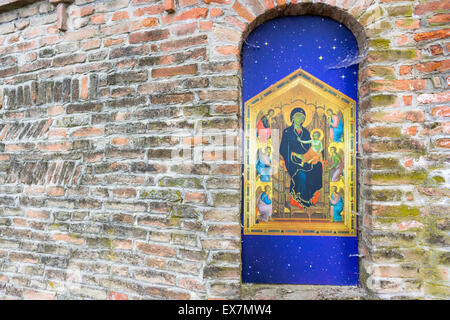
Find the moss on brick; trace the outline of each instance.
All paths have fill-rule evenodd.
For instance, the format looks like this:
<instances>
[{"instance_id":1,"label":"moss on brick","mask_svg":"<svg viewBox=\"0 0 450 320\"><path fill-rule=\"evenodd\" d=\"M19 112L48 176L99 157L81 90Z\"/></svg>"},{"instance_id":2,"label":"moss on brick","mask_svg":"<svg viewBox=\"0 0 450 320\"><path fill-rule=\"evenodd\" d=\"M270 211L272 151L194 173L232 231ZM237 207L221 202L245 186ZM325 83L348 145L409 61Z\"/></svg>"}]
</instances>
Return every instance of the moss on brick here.
<instances>
[{"instance_id":1,"label":"moss on brick","mask_svg":"<svg viewBox=\"0 0 450 320\"><path fill-rule=\"evenodd\" d=\"M185 117L186 116L207 117L211 116L210 111L210 106L208 105L202 105L200 106L194 106L186 107L183 109Z\"/></svg>"},{"instance_id":2,"label":"moss on brick","mask_svg":"<svg viewBox=\"0 0 450 320\"><path fill-rule=\"evenodd\" d=\"M213 196L215 206L232 206L240 204L241 196L239 193L233 193L225 192L223 193L218 193Z\"/></svg>"},{"instance_id":3,"label":"moss on brick","mask_svg":"<svg viewBox=\"0 0 450 320\"><path fill-rule=\"evenodd\" d=\"M369 38L375 37L376 36L387 30L391 30L393 26L392 25L389 21L385 20L382 20L373 25L375 26L374 27L366 29L366 33Z\"/></svg>"},{"instance_id":4,"label":"moss on brick","mask_svg":"<svg viewBox=\"0 0 450 320\"><path fill-rule=\"evenodd\" d=\"M375 136L380 137L399 138L402 136L401 129L401 128L397 127L377 127L369 129L370 135L371 137ZM402 149L398 147L400 147L400 143L390 140L392 141L384 141L372 142L371 145L376 147L377 150L383 149L386 151L391 150Z\"/></svg>"},{"instance_id":5,"label":"moss on brick","mask_svg":"<svg viewBox=\"0 0 450 320\"><path fill-rule=\"evenodd\" d=\"M380 140L372 142L370 147L375 151L380 152L380 151L393 152L407 152L424 153L425 147L422 141L407 137L400 139ZM384 128L384 130L380 130L377 135L383 137L398 138L402 136L401 133L400 128Z\"/></svg>"},{"instance_id":6,"label":"moss on brick","mask_svg":"<svg viewBox=\"0 0 450 320\"><path fill-rule=\"evenodd\" d=\"M400 49L394 50L374 50L369 52L369 57L372 61L381 62L386 62L397 61L401 59L409 60L414 59L417 55L416 50L412 49Z\"/></svg>"},{"instance_id":7,"label":"moss on brick","mask_svg":"<svg viewBox=\"0 0 450 320\"><path fill-rule=\"evenodd\" d=\"M238 121L235 119L229 118L225 118L223 119L219 119L205 120L201 122L201 125L203 129L227 129L232 130L237 128L238 126Z\"/></svg>"},{"instance_id":8,"label":"moss on brick","mask_svg":"<svg viewBox=\"0 0 450 320\"><path fill-rule=\"evenodd\" d=\"M65 117L59 120L57 120L56 125L59 127L64 127L68 128L73 127L84 126L89 124L89 119L88 117L76 116L68 116L70 117Z\"/></svg>"},{"instance_id":9,"label":"moss on brick","mask_svg":"<svg viewBox=\"0 0 450 320\"><path fill-rule=\"evenodd\" d=\"M377 65L368 67L368 71L370 75L376 77L380 77L387 80L392 80L396 79L395 70L395 69L391 67L381 66L375 66Z\"/></svg>"},{"instance_id":10,"label":"moss on brick","mask_svg":"<svg viewBox=\"0 0 450 320\"><path fill-rule=\"evenodd\" d=\"M430 246L437 246L444 247L450 245L450 240L447 235L447 232L439 230L438 226L439 220L441 220L440 216L434 215L426 215L424 220L425 226L421 235L421 242L425 245Z\"/></svg>"},{"instance_id":11,"label":"moss on brick","mask_svg":"<svg viewBox=\"0 0 450 320\"><path fill-rule=\"evenodd\" d=\"M418 207L414 207L406 205L399 205L397 206L391 206L383 212L383 217L396 217L400 218L405 217L416 217L420 215L420 210Z\"/></svg>"},{"instance_id":12,"label":"moss on brick","mask_svg":"<svg viewBox=\"0 0 450 320\"><path fill-rule=\"evenodd\" d=\"M392 172L378 173L374 173L370 176L372 181L381 183L386 184L410 184L417 185L421 184L425 181L427 177L427 173L425 171L417 170L415 171Z\"/></svg>"},{"instance_id":13,"label":"moss on brick","mask_svg":"<svg viewBox=\"0 0 450 320\"><path fill-rule=\"evenodd\" d=\"M159 181L159 185L161 186L168 187L179 187L192 188L201 189L203 188L202 184L202 180L199 178L180 178L164 177Z\"/></svg>"},{"instance_id":14,"label":"moss on brick","mask_svg":"<svg viewBox=\"0 0 450 320\"><path fill-rule=\"evenodd\" d=\"M398 159L392 158L381 158L377 159L368 159L366 160L367 164L367 167L378 170L381 169L396 169L400 167L400 163Z\"/></svg>"},{"instance_id":15,"label":"moss on brick","mask_svg":"<svg viewBox=\"0 0 450 320\"><path fill-rule=\"evenodd\" d=\"M382 232L378 232L371 235L371 241L372 245L385 249L404 248L409 248L414 247L417 245L416 241L417 237L416 233L410 232Z\"/></svg>"},{"instance_id":16,"label":"moss on brick","mask_svg":"<svg viewBox=\"0 0 450 320\"><path fill-rule=\"evenodd\" d=\"M173 218L196 218L198 217L198 213L196 209L192 207L187 205L177 204L173 204L171 203L169 207L170 217Z\"/></svg>"},{"instance_id":17,"label":"moss on brick","mask_svg":"<svg viewBox=\"0 0 450 320\"><path fill-rule=\"evenodd\" d=\"M98 237L96 238L87 238L87 244L92 247L102 247L109 248L109 239L107 238Z\"/></svg>"},{"instance_id":18,"label":"moss on brick","mask_svg":"<svg viewBox=\"0 0 450 320\"><path fill-rule=\"evenodd\" d=\"M229 252L218 252L213 254L211 259L211 263L239 263L240 261L240 255L239 253Z\"/></svg>"},{"instance_id":19,"label":"moss on brick","mask_svg":"<svg viewBox=\"0 0 450 320\"><path fill-rule=\"evenodd\" d=\"M395 261L402 261L405 257L401 249L395 248L381 248L383 249L378 249L374 250L371 254L372 258L375 262L383 262L390 261L388 262Z\"/></svg>"},{"instance_id":20,"label":"moss on brick","mask_svg":"<svg viewBox=\"0 0 450 320\"><path fill-rule=\"evenodd\" d=\"M390 106L396 103L397 99L397 96L393 95L374 95L376 96L372 96L369 98L369 102L372 107L389 106Z\"/></svg>"},{"instance_id":21,"label":"moss on brick","mask_svg":"<svg viewBox=\"0 0 450 320\"><path fill-rule=\"evenodd\" d=\"M364 26L374 22L384 15L384 11L382 7L378 6L376 6L376 7L368 11L359 18L359 22Z\"/></svg>"},{"instance_id":22,"label":"moss on brick","mask_svg":"<svg viewBox=\"0 0 450 320\"><path fill-rule=\"evenodd\" d=\"M417 20L410 18L402 20L401 19L402 27L404 28L408 28L415 27L415 24Z\"/></svg>"},{"instance_id":23,"label":"moss on brick","mask_svg":"<svg viewBox=\"0 0 450 320\"><path fill-rule=\"evenodd\" d=\"M438 184L446 183L445 182L445 178L441 176L434 176L433 175L432 180Z\"/></svg>"},{"instance_id":24,"label":"moss on brick","mask_svg":"<svg viewBox=\"0 0 450 320\"><path fill-rule=\"evenodd\" d=\"M424 287L424 291L426 295L429 295L437 297L448 298L450 290L450 288L448 285L437 283L429 282L425 282Z\"/></svg>"},{"instance_id":25,"label":"moss on brick","mask_svg":"<svg viewBox=\"0 0 450 320\"><path fill-rule=\"evenodd\" d=\"M366 198L371 200L382 201L400 201L403 194L403 192L399 190L394 190L384 189L382 190L368 190L364 193Z\"/></svg>"},{"instance_id":26,"label":"moss on brick","mask_svg":"<svg viewBox=\"0 0 450 320\"><path fill-rule=\"evenodd\" d=\"M390 41L389 39L385 39L379 38L381 39L373 39L369 41L369 47L373 49L380 50L385 49L389 49L390 47Z\"/></svg>"},{"instance_id":27,"label":"moss on brick","mask_svg":"<svg viewBox=\"0 0 450 320\"><path fill-rule=\"evenodd\" d=\"M406 5L408 6L403 6L387 7L387 11L389 16L398 16L411 17L413 12L413 9L411 5Z\"/></svg>"},{"instance_id":28,"label":"moss on brick","mask_svg":"<svg viewBox=\"0 0 450 320\"><path fill-rule=\"evenodd\" d=\"M203 273L205 278L209 279L214 278L234 278L239 275L239 268L235 267L221 266L209 266L205 268Z\"/></svg>"},{"instance_id":29,"label":"moss on brick","mask_svg":"<svg viewBox=\"0 0 450 320\"><path fill-rule=\"evenodd\" d=\"M180 217L175 216L171 216L168 221L168 225L172 227L177 227L181 226L181 224L182 222Z\"/></svg>"},{"instance_id":30,"label":"moss on brick","mask_svg":"<svg viewBox=\"0 0 450 320\"><path fill-rule=\"evenodd\" d=\"M445 178L441 176L437 175L435 175L435 176L427 178L422 185L423 187L428 188L437 188L441 186L441 185L445 183ZM442 188L441 191L444 191ZM437 192L436 194L438 194Z\"/></svg>"},{"instance_id":31,"label":"moss on brick","mask_svg":"<svg viewBox=\"0 0 450 320\"><path fill-rule=\"evenodd\" d=\"M173 202L182 202L183 198L181 192L178 190L142 190L139 196L142 199L161 200Z\"/></svg>"}]
</instances>

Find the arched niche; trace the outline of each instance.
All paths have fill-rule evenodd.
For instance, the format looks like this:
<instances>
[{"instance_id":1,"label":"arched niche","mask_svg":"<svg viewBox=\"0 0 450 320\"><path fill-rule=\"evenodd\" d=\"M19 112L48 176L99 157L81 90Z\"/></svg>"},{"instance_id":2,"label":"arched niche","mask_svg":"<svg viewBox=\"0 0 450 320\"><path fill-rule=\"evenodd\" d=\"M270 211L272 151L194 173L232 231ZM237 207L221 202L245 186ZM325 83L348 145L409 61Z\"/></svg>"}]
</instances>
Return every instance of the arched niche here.
<instances>
[{"instance_id":1,"label":"arched niche","mask_svg":"<svg viewBox=\"0 0 450 320\"><path fill-rule=\"evenodd\" d=\"M358 63L361 58L361 39L359 44L353 33L344 24L325 16L302 14L304 15L279 17L267 21L257 27L247 36L242 48L243 88L242 92L243 108L242 112L243 128L242 222L243 226L242 267L242 282L331 285L356 285L358 281L357 196L357 131Z\"/></svg>"}]
</instances>

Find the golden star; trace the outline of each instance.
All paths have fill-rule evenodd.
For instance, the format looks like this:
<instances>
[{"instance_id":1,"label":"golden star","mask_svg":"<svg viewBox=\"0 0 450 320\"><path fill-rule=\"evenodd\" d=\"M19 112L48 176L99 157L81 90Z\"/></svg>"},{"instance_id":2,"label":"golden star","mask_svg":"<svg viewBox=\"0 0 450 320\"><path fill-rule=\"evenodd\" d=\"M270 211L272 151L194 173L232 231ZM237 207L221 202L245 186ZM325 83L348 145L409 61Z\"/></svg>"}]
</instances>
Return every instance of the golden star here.
<instances>
[{"instance_id":1,"label":"golden star","mask_svg":"<svg viewBox=\"0 0 450 320\"><path fill-rule=\"evenodd\" d=\"M321 56L318 58L321 60L324 58Z\"/></svg>"}]
</instances>

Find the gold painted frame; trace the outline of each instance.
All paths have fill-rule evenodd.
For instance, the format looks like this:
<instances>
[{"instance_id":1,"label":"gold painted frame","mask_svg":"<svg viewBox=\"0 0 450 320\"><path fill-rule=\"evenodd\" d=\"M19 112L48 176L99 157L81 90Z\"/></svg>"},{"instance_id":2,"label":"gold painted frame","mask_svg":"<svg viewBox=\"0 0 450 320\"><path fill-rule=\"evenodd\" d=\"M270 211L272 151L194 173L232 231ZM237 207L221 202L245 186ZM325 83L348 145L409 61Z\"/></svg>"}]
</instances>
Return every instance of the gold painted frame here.
<instances>
[{"instance_id":1,"label":"gold painted frame","mask_svg":"<svg viewBox=\"0 0 450 320\"><path fill-rule=\"evenodd\" d=\"M356 214L357 209L356 196L356 102L350 98L302 69L298 69L247 101L244 106L244 164L243 179L244 197L243 201L244 227L244 235L285 235L308 236L356 236ZM274 122L286 124L290 123L289 114L293 108L298 106L302 107L306 112L305 128L317 119L326 119L326 110L331 109L335 112L341 112L344 126L343 141L338 143L328 140L325 153L334 145L344 158L344 169L339 181L335 182L331 181L327 182L328 192L334 185L341 191L344 204L342 215L342 222L333 221L331 214L327 219L326 206L326 200L323 200L320 212L316 213L314 207L306 208L304 212L292 213L296 208L289 210L285 204L285 210L279 209L276 215L283 217L289 212L289 218L279 218L273 214L269 221L260 221L256 204L259 195L255 194L267 185L271 186L270 198L275 206L274 194L286 194L282 186L286 179L280 180L283 173L283 161L276 149L279 144L279 135L273 133L266 144L272 148L272 170L273 174L269 182L258 181L256 166L258 150L264 147L257 136L256 123L259 115L267 113L270 109L274 110L271 126L272 131L276 133L277 128L272 128ZM279 208L283 208L283 202L278 195L277 204ZM320 218L313 218L319 214ZM297 214L301 218L294 218ZM274 119L283 120L278 122Z\"/></svg>"}]
</instances>

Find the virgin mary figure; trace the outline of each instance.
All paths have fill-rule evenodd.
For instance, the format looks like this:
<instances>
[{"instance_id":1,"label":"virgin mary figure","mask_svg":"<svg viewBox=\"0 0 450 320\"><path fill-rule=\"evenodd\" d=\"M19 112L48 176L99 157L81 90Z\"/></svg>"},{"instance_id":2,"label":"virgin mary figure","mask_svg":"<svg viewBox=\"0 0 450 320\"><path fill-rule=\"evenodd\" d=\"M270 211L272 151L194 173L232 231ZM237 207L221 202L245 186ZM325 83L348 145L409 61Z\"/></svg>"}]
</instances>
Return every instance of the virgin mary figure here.
<instances>
[{"instance_id":1,"label":"virgin mary figure","mask_svg":"<svg viewBox=\"0 0 450 320\"><path fill-rule=\"evenodd\" d=\"M322 185L323 166L321 161L315 162L304 161L305 155L311 148L311 139L310 132L302 126L307 116L303 108L297 107L292 110L290 116L292 125L287 128L283 131L279 152L283 158L287 170L291 178L290 186L291 204L300 208L309 207L317 203Z\"/></svg>"}]
</instances>

